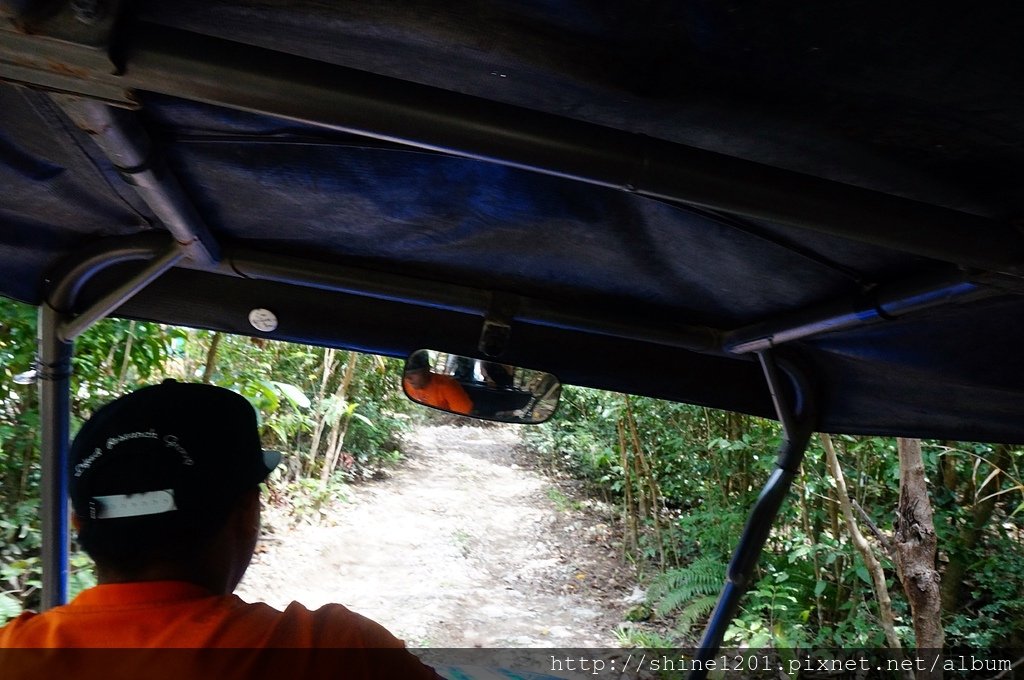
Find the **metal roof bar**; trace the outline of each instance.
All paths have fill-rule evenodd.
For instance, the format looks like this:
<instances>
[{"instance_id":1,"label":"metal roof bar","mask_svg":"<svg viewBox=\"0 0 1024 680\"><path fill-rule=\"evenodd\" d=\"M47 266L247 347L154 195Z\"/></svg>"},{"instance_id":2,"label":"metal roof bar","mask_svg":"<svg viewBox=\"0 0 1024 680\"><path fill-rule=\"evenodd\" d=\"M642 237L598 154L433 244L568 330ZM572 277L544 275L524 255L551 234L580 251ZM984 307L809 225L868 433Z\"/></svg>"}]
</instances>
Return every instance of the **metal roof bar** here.
<instances>
[{"instance_id":1,"label":"metal roof bar","mask_svg":"<svg viewBox=\"0 0 1024 680\"><path fill-rule=\"evenodd\" d=\"M582 314L550 301L521 297L515 317L517 321L669 346L707 354L736 355L756 353L792 341L889 320L942 305L979 299L1011 292L1004 287L991 284L986 277L954 268L946 272L886 284L860 295L833 301L728 332L710 327L664 321L658 325L630 321L621 317ZM400 275L289 258L249 249L226 251L224 269L229 265L240 276L441 308L484 316L489 302L487 291L464 286Z\"/></svg>"},{"instance_id":2,"label":"metal roof bar","mask_svg":"<svg viewBox=\"0 0 1024 680\"><path fill-rule=\"evenodd\" d=\"M118 170L185 250L185 255L196 262L213 263L220 258L219 246L177 180L159 157L154 154L148 135L132 111L115 108L97 101L64 95L52 95L53 99L75 123L79 128L86 132L107 156Z\"/></svg>"},{"instance_id":3,"label":"metal roof bar","mask_svg":"<svg viewBox=\"0 0 1024 680\"><path fill-rule=\"evenodd\" d=\"M1024 239L1016 228L1003 222L719 154L676 143L414 83L376 75L287 54L142 22L121 38L119 60L125 87L285 118L335 130L544 173L657 198L708 207L743 216L765 219L980 269L1013 272L1024 266Z\"/></svg>"},{"instance_id":4,"label":"metal roof bar","mask_svg":"<svg viewBox=\"0 0 1024 680\"><path fill-rule=\"evenodd\" d=\"M348 293L485 316L489 307L491 291L450 283L268 254L248 249L225 249L225 263L219 269L222 273L229 268L242 277L310 287L336 292ZM540 325L636 340L707 353L720 353L721 333L709 327L671 323L657 325L603 315L583 315L555 302L518 296L518 308L513 320Z\"/></svg>"},{"instance_id":5,"label":"metal roof bar","mask_svg":"<svg viewBox=\"0 0 1024 680\"><path fill-rule=\"evenodd\" d=\"M172 243L164 252L148 262L143 270L95 302L87 309L78 315L60 322L57 328L58 337L65 342L71 342L95 323L104 318L162 274L186 256L185 250L179 243Z\"/></svg>"},{"instance_id":6,"label":"metal roof bar","mask_svg":"<svg viewBox=\"0 0 1024 680\"><path fill-rule=\"evenodd\" d=\"M984 278L959 270L951 272L887 284L860 295L783 315L765 322L744 327L726 334L723 347L728 352L735 354L758 352L786 343L885 320L891 320L910 313L954 302L962 302L1007 292L997 287L985 285Z\"/></svg>"},{"instance_id":7,"label":"metal roof bar","mask_svg":"<svg viewBox=\"0 0 1024 680\"><path fill-rule=\"evenodd\" d=\"M751 354L792 341L887 320L938 306L1014 292L990 283L986 277L954 269L944 273L887 284L861 295L843 298L728 332L705 326L683 324L664 319L656 325L603 314L586 315L553 301L520 296L515 321L675 347L706 354L725 355ZM70 266L49 299L61 311L71 311L83 282L96 270L123 261L165 257L172 264L200 271L401 302L484 316L488 307L490 291L459 284L263 252L250 248L225 246L220 263L202 264L176 258L171 242L152 234L108 239ZM151 267L167 269L155 261Z\"/></svg>"},{"instance_id":8,"label":"metal roof bar","mask_svg":"<svg viewBox=\"0 0 1024 680\"><path fill-rule=\"evenodd\" d=\"M98 100L120 99L135 106L132 90L151 92L289 119L325 128L481 160L793 226L980 269L1011 273L1024 269L1024 239L1013 224L715 153L678 143L344 67L302 57L145 22L123 22L124 31L114 38L116 69L95 55L96 47L61 36L59 58L52 57L54 39L41 24L31 36L0 28L0 79ZM162 216L170 229L176 220Z\"/></svg>"}]
</instances>

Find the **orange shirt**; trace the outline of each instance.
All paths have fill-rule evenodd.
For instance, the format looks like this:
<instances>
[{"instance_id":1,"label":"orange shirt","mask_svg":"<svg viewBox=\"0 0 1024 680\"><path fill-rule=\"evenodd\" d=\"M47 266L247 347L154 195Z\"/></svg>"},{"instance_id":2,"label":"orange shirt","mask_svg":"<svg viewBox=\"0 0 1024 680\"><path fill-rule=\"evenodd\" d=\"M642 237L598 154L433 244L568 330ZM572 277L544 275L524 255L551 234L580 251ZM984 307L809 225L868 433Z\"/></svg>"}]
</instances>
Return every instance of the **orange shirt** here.
<instances>
[{"instance_id":1,"label":"orange shirt","mask_svg":"<svg viewBox=\"0 0 1024 680\"><path fill-rule=\"evenodd\" d=\"M221 678L246 677L254 665L266 668L267 661L258 661L259 655L241 648L262 650L268 659L283 662L287 652L268 652L272 649L320 649L379 650L377 660L401 669L402 677L431 678L437 677L404 648L404 644L378 624L335 603L311 611L294 602L281 612L265 604L250 604L233 595L217 596L194 584L172 581L101 585L85 591L67 605L38 614L27 611L0 630L0 677L29 677L6 672L29 663L38 666L45 654L26 655L24 648L91 648L93 652L84 652L86 660L99 658L94 648L234 648L233 656L205 656L232 670ZM167 663L194 662L195 656L155 652L164 670L171 676ZM302 657L292 654L287 665L313 662L312 651ZM125 657L123 650L118 658L141 662L141 651ZM372 670L373 663L362 662L370 672L364 677L382 677ZM331 660L322 654L317 663ZM362 678L362 674L352 673L351 677ZM48 673L40 677L58 677Z\"/></svg>"},{"instance_id":2,"label":"orange shirt","mask_svg":"<svg viewBox=\"0 0 1024 680\"><path fill-rule=\"evenodd\" d=\"M473 409L473 403L459 383L454 379L448 376L434 374L423 388L415 388L408 379L404 381L404 386L409 397L418 402L444 410L447 410L462 414L470 414Z\"/></svg>"}]
</instances>

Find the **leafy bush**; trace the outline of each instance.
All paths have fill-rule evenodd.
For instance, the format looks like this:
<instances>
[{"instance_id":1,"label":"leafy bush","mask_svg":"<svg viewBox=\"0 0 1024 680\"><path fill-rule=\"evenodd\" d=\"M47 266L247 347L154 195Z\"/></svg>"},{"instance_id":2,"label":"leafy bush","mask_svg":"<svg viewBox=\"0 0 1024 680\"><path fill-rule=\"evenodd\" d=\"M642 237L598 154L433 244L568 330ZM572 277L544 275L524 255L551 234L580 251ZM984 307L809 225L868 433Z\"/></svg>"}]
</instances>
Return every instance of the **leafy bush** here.
<instances>
[{"instance_id":1,"label":"leafy bush","mask_svg":"<svg viewBox=\"0 0 1024 680\"><path fill-rule=\"evenodd\" d=\"M713 609L724 580L725 571L724 566L718 555L700 557L685 567L672 569L652 578L647 594L648 598L655 606L655 613L662 617L674 615L676 635L686 643L691 645L699 641L700 631L697 624L702 624Z\"/></svg>"},{"instance_id":2,"label":"leafy bush","mask_svg":"<svg viewBox=\"0 0 1024 680\"><path fill-rule=\"evenodd\" d=\"M636 476L625 475L620 425L632 415L640 445L661 493L657 516L666 520L657 532L650 515L636 526L646 533L637 539L635 557L638 571L661 570L657 547L668 543L673 560L650 583L649 597L657 614L673 622L681 644L694 642L722 583L726 564L751 507L773 466L780 431L774 422L692 406L641 398L628 398L598 391L566 388L564 404L550 424L529 434L529 441L546 461L583 478L593 492L626 506L626 495L644 492ZM729 643L781 647L806 644L821 647L884 646L870 575L849 542L820 444L813 441L788 502L783 505L750 590L728 635ZM1024 517L1023 450L989 445L924 442L924 455L932 486L940 551L963 595L946 615L947 643L979 649L997 646L1024 646ZM836 436L835 441L853 501L881 532L890 532L898 497L899 468L896 442L893 438ZM896 631L908 645L914 643L908 607L890 561L872 538L887 575L896 618ZM863 531L871 536L867 520L860 521ZM625 443L630 456L634 447L629 436Z\"/></svg>"}]
</instances>

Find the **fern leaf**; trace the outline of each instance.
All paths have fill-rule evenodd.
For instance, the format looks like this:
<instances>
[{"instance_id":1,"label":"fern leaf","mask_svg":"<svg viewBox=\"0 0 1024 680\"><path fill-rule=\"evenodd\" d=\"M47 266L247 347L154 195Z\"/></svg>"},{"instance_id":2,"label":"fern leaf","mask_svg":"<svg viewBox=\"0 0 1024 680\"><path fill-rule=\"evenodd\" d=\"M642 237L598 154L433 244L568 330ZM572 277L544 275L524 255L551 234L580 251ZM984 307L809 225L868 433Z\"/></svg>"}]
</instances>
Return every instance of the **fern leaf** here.
<instances>
[{"instance_id":1,"label":"fern leaf","mask_svg":"<svg viewBox=\"0 0 1024 680\"><path fill-rule=\"evenodd\" d=\"M649 589L649 599L657 604L655 610L658 615L665 616L679 609L688 607L693 603L702 602L708 598L717 594L722 580L722 566L716 559L705 557L696 560L686 567L669 571L654 580Z\"/></svg>"},{"instance_id":2,"label":"fern leaf","mask_svg":"<svg viewBox=\"0 0 1024 680\"><path fill-rule=\"evenodd\" d=\"M676 625L677 630L687 636L690 635L692 627L711 613L717 601L717 596L713 595L707 595L692 601L680 614L677 620Z\"/></svg>"}]
</instances>

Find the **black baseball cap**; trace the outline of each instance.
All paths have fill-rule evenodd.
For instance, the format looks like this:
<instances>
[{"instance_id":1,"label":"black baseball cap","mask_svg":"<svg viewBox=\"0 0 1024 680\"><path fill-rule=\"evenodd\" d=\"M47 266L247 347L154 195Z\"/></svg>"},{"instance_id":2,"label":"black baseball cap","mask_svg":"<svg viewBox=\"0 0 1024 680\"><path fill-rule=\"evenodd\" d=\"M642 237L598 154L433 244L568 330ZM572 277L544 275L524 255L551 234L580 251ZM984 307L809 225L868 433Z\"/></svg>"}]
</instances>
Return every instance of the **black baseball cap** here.
<instances>
[{"instance_id":1,"label":"black baseball cap","mask_svg":"<svg viewBox=\"0 0 1024 680\"><path fill-rule=\"evenodd\" d=\"M70 496L74 511L84 521L138 517L176 512L201 516L204 511L228 507L238 496L262 482L281 460L277 451L263 451L259 437L256 410L242 395L213 385L169 381L142 388L101 407L82 427L71 446L69 465Z\"/></svg>"},{"instance_id":2,"label":"black baseball cap","mask_svg":"<svg viewBox=\"0 0 1024 680\"><path fill-rule=\"evenodd\" d=\"M411 355L406 361L405 370L407 372L422 370L429 370L429 358L427 350L418 350Z\"/></svg>"}]
</instances>

